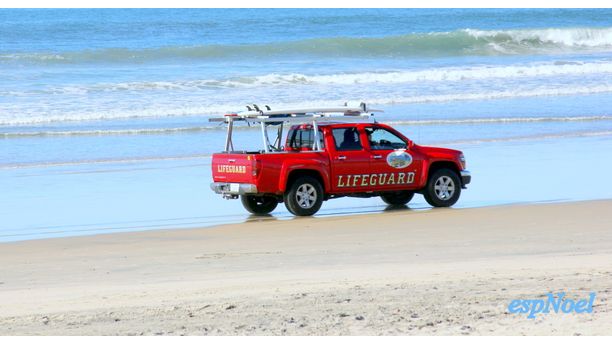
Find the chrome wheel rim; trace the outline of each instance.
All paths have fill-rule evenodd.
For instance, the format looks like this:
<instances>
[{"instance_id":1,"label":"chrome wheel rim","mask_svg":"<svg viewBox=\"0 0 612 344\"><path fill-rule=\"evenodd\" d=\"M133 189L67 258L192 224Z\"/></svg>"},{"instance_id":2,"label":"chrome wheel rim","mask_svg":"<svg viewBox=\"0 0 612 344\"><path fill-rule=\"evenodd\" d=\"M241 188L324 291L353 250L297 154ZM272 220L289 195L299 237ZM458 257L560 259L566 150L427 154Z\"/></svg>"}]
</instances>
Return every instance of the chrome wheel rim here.
<instances>
[{"instance_id":1,"label":"chrome wheel rim","mask_svg":"<svg viewBox=\"0 0 612 344\"><path fill-rule=\"evenodd\" d=\"M451 199L455 192L455 184L452 178L448 176L440 176L434 184L434 190L437 197L442 200L446 200Z\"/></svg>"},{"instance_id":2,"label":"chrome wheel rim","mask_svg":"<svg viewBox=\"0 0 612 344\"><path fill-rule=\"evenodd\" d=\"M317 197L317 192L314 186L310 184L306 183L301 185L297 188L296 197L297 204L303 209L307 209L311 208L315 204Z\"/></svg>"}]
</instances>

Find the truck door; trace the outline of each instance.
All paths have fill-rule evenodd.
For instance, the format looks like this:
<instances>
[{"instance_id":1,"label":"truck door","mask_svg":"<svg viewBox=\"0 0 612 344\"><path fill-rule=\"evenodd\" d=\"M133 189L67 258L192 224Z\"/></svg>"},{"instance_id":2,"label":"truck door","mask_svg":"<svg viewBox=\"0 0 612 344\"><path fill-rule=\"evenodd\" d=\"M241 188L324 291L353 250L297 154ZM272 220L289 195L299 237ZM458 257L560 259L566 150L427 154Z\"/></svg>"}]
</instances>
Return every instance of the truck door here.
<instances>
[{"instance_id":1,"label":"truck door","mask_svg":"<svg viewBox=\"0 0 612 344\"><path fill-rule=\"evenodd\" d=\"M423 158L419 153L408 150L408 142L397 134L392 131L380 126L373 125L364 129L367 140L367 147L370 158L370 173L377 175L372 176L369 181L369 187L373 190L380 191L391 190L412 189L419 185L420 173L423 162Z\"/></svg>"},{"instance_id":2,"label":"truck door","mask_svg":"<svg viewBox=\"0 0 612 344\"><path fill-rule=\"evenodd\" d=\"M342 127L331 129L334 145L329 149L331 161L332 189L336 193L345 193L357 192L364 189L361 185L361 176L367 172L369 168L370 153L366 151L363 142L363 134L355 127Z\"/></svg>"}]
</instances>

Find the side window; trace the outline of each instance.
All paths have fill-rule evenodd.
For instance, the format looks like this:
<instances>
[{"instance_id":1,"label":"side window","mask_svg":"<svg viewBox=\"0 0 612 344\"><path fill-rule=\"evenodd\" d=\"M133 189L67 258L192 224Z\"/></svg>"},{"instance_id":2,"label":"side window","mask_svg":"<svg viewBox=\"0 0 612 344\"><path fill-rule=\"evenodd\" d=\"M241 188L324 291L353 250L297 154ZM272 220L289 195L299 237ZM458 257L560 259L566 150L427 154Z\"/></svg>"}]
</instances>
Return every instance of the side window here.
<instances>
[{"instance_id":1,"label":"side window","mask_svg":"<svg viewBox=\"0 0 612 344\"><path fill-rule=\"evenodd\" d=\"M308 128L304 129L300 128L291 130L288 134L288 145L290 149L295 150L310 149L314 149L314 131L312 128ZM324 143L323 134L321 130L319 130L319 144L321 149L324 149Z\"/></svg>"},{"instance_id":2,"label":"side window","mask_svg":"<svg viewBox=\"0 0 612 344\"><path fill-rule=\"evenodd\" d=\"M407 148L406 142L395 134L383 128L369 128L365 129L369 142L370 146L372 150L382 150L403 149Z\"/></svg>"},{"instance_id":3,"label":"side window","mask_svg":"<svg viewBox=\"0 0 612 344\"><path fill-rule=\"evenodd\" d=\"M332 132L335 142L336 150L340 151L359 150L363 149L361 144L359 134L357 129L353 127L354 128L341 128L333 129Z\"/></svg>"}]
</instances>

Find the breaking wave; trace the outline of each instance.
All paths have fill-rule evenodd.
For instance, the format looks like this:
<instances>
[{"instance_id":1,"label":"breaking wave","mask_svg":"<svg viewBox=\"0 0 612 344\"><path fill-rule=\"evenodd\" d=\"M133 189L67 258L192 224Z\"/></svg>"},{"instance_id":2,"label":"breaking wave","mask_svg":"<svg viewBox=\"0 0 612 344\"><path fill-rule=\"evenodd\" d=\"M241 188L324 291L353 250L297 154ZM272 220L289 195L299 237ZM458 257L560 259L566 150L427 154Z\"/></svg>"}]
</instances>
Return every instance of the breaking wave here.
<instances>
[{"instance_id":1,"label":"breaking wave","mask_svg":"<svg viewBox=\"0 0 612 344\"><path fill-rule=\"evenodd\" d=\"M225 45L173 46L143 49L113 48L109 49L56 52L0 53L0 62L18 61L44 64L55 63L141 62L164 59L197 59L201 60L231 58L265 58L281 56L353 57L396 57L429 56L492 55L508 55L577 52L587 50L612 50L612 28L543 28L545 29L488 30L466 29L448 32L414 33L396 36L359 38L353 37L322 38L259 44Z\"/></svg>"},{"instance_id":2,"label":"breaking wave","mask_svg":"<svg viewBox=\"0 0 612 344\"><path fill-rule=\"evenodd\" d=\"M271 74L220 79L187 80L177 81L148 81L113 83L100 83L92 85L72 85L36 90L35 93L59 94L84 94L99 92L161 91L165 90L180 91L196 91L202 89L229 88L250 88L266 86L305 85L353 85L374 83L379 84L394 84L418 82L449 82L467 80L477 80L501 78L576 76L608 73L612 73L612 62L555 61L550 63L526 64L521 64L502 66L467 66L447 68L435 68L429 69L330 74L324 75L307 75L298 73L282 74ZM9 96L25 96L14 91L8 90L0 93Z\"/></svg>"}]
</instances>

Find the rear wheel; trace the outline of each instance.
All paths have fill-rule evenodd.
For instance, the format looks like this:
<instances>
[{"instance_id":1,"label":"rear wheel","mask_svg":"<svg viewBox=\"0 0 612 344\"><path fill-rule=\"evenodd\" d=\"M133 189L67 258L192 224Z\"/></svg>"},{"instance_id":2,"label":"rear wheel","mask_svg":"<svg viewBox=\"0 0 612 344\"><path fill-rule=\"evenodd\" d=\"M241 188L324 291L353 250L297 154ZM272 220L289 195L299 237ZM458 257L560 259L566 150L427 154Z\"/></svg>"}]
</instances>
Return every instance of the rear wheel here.
<instances>
[{"instance_id":1,"label":"rear wheel","mask_svg":"<svg viewBox=\"0 0 612 344\"><path fill-rule=\"evenodd\" d=\"M293 214L297 216L310 216L316 213L320 208L323 202L324 192L323 188L318 180L309 176L304 176L296 179L291 185L284 196L284 202L288 210Z\"/></svg>"},{"instance_id":2,"label":"rear wheel","mask_svg":"<svg viewBox=\"0 0 612 344\"><path fill-rule=\"evenodd\" d=\"M386 204L391 205L404 205L408 203L413 198L414 194L414 192L410 191L396 191L398 192L393 192L381 194L380 196L381 198Z\"/></svg>"},{"instance_id":3,"label":"rear wheel","mask_svg":"<svg viewBox=\"0 0 612 344\"><path fill-rule=\"evenodd\" d=\"M263 215L268 214L274 210L278 206L278 201L276 198L268 196L259 196L241 195L241 201L245 209L251 213L257 215Z\"/></svg>"},{"instance_id":4,"label":"rear wheel","mask_svg":"<svg viewBox=\"0 0 612 344\"><path fill-rule=\"evenodd\" d=\"M457 173L449 169L440 169L431 174L423 194L426 201L431 205L435 207L449 207L455 204L459 198L461 191L461 183Z\"/></svg>"}]
</instances>

